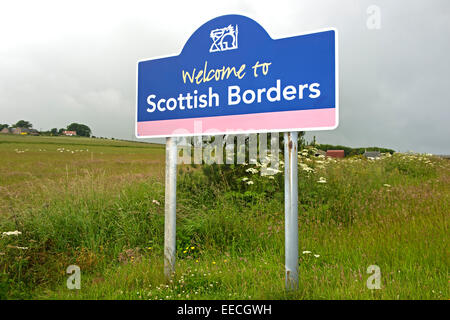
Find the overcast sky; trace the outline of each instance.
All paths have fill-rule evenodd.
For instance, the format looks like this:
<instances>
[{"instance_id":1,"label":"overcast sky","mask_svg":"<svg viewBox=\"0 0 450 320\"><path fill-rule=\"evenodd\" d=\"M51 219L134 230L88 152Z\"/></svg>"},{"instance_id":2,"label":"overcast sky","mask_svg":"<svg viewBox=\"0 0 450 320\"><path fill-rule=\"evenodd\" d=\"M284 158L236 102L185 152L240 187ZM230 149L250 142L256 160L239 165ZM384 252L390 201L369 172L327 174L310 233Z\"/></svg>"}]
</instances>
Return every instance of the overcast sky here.
<instances>
[{"instance_id":1,"label":"overcast sky","mask_svg":"<svg viewBox=\"0 0 450 320\"><path fill-rule=\"evenodd\" d=\"M162 55L178 54L191 34L205 22L217 16L227 14L240 14L248 16L261 24L273 38L280 38L326 27L336 27L339 32L340 94L340 124L337 130L307 133L309 138L316 134L318 142L354 146L384 146L400 151L430 152L450 155L450 0L414 1L410 0L364 1L307 0L289 1L119 1L0 1L0 123L14 123L21 119L30 120L37 129L61 128L72 122L88 124L96 136L131 139L134 135L136 80L136 60ZM380 29L367 28L368 8L371 4L380 8Z\"/></svg>"}]
</instances>

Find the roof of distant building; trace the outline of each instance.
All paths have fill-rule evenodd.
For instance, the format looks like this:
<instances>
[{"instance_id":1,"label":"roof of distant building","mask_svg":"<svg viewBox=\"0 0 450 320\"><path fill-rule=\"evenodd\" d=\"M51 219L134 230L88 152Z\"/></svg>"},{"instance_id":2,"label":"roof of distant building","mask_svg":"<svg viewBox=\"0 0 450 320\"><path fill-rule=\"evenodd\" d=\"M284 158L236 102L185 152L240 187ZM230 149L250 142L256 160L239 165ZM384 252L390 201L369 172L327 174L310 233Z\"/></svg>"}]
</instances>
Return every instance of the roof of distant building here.
<instances>
[{"instance_id":1,"label":"roof of distant building","mask_svg":"<svg viewBox=\"0 0 450 320\"><path fill-rule=\"evenodd\" d=\"M344 158L345 156L345 151L343 150L327 150L326 155L326 156L331 157L340 158Z\"/></svg>"}]
</instances>

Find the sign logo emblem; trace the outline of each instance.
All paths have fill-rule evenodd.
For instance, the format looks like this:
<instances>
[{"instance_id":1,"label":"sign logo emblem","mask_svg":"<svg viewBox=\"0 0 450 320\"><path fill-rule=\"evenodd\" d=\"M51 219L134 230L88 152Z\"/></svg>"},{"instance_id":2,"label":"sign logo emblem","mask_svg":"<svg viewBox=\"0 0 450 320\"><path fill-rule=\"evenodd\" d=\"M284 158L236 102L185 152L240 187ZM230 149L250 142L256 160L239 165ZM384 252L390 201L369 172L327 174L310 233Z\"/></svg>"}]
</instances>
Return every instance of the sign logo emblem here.
<instances>
[{"instance_id":1,"label":"sign logo emblem","mask_svg":"<svg viewBox=\"0 0 450 320\"><path fill-rule=\"evenodd\" d=\"M238 24L234 28L231 24L227 27L215 29L210 32L210 36L213 42L210 48L209 52L228 51L226 50L238 49Z\"/></svg>"}]
</instances>

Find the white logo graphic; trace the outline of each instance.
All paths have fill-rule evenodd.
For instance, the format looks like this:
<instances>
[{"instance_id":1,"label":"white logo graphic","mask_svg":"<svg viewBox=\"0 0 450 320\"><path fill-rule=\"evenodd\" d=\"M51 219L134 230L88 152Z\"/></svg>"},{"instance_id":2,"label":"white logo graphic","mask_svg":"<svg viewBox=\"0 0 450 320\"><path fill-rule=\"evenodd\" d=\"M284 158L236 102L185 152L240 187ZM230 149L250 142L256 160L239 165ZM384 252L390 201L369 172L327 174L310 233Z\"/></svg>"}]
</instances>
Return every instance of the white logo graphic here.
<instances>
[{"instance_id":1,"label":"white logo graphic","mask_svg":"<svg viewBox=\"0 0 450 320\"><path fill-rule=\"evenodd\" d=\"M211 31L210 35L211 39L212 37L213 43L210 48L209 52L214 52L230 50L238 48L238 26L233 27L231 24L227 27L215 29Z\"/></svg>"}]
</instances>

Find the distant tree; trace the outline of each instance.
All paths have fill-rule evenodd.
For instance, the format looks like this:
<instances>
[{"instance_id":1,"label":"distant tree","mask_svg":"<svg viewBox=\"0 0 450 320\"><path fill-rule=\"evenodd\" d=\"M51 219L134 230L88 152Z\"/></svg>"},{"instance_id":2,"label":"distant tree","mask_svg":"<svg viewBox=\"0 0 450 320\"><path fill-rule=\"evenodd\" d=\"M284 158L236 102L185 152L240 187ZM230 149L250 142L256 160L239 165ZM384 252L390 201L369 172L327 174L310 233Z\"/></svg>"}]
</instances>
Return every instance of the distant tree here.
<instances>
[{"instance_id":1,"label":"distant tree","mask_svg":"<svg viewBox=\"0 0 450 320\"><path fill-rule=\"evenodd\" d=\"M60 135L64 133L63 132L67 129L61 128L58 130L58 134Z\"/></svg>"},{"instance_id":2,"label":"distant tree","mask_svg":"<svg viewBox=\"0 0 450 320\"><path fill-rule=\"evenodd\" d=\"M0 130L3 130L5 128L9 128L9 125L7 124L0 124Z\"/></svg>"},{"instance_id":3,"label":"distant tree","mask_svg":"<svg viewBox=\"0 0 450 320\"><path fill-rule=\"evenodd\" d=\"M70 131L76 131L77 135L81 136L90 137L91 133L91 130L87 125L75 123L73 123L68 126L67 125L67 130Z\"/></svg>"},{"instance_id":4,"label":"distant tree","mask_svg":"<svg viewBox=\"0 0 450 320\"><path fill-rule=\"evenodd\" d=\"M30 129L32 128L32 124L28 121L23 120L19 120L14 126L13 124L13 127L20 128L26 128Z\"/></svg>"},{"instance_id":5,"label":"distant tree","mask_svg":"<svg viewBox=\"0 0 450 320\"><path fill-rule=\"evenodd\" d=\"M51 134L54 135L58 135L58 129L56 128L52 128L50 131Z\"/></svg>"},{"instance_id":6,"label":"distant tree","mask_svg":"<svg viewBox=\"0 0 450 320\"><path fill-rule=\"evenodd\" d=\"M39 135L43 136L47 136L52 134L51 133L50 130L46 130L48 131L41 131L40 130Z\"/></svg>"}]
</instances>

